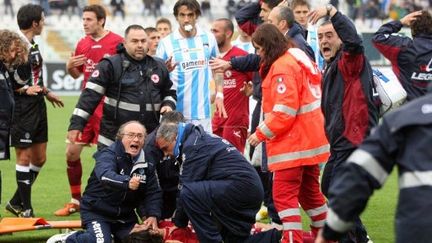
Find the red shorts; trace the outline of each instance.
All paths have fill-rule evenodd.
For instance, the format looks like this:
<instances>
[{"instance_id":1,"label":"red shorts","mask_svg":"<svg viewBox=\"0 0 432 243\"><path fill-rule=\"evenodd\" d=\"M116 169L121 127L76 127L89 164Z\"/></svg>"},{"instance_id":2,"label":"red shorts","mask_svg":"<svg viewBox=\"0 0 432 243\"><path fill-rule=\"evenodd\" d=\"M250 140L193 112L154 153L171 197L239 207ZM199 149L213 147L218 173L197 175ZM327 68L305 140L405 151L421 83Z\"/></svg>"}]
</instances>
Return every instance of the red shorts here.
<instances>
[{"instance_id":1,"label":"red shorts","mask_svg":"<svg viewBox=\"0 0 432 243\"><path fill-rule=\"evenodd\" d=\"M227 140L228 141L242 153L244 152L246 140L247 138L247 129L246 127L236 126L221 126L219 127L213 127L213 134L215 134Z\"/></svg>"},{"instance_id":2,"label":"red shorts","mask_svg":"<svg viewBox=\"0 0 432 243\"><path fill-rule=\"evenodd\" d=\"M102 118L103 108L103 102L100 102L93 114L89 119L87 123L82 132L81 139L77 139L76 143L87 144L97 144L99 132L100 130L100 123Z\"/></svg>"}]
</instances>

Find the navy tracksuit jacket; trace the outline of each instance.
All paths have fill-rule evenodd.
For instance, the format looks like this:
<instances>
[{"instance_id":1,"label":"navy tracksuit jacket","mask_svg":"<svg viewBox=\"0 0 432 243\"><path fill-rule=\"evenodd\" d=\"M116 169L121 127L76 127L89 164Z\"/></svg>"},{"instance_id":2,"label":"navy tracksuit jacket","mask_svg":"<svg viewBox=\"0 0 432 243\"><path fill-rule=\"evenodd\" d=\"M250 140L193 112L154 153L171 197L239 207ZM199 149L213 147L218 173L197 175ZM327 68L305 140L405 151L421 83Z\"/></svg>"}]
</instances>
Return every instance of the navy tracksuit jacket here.
<instances>
[{"instance_id":1,"label":"navy tracksuit jacket","mask_svg":"<svg viewBox=\"0 0 432 243\"><path fill-rule=\"evenodd\" d=\"M379 29L374 35L372 41L375 47L391 62L392 68L402 85L407 92L407 100L411 100L417 97L424 95L427 91L427 86L432 80L432 35L430 35L419 33L412 39L406 36L394 35L394 33L398 33L403 26L400 21L392 21L383 25Z\"/></svg>"},{"instance_id":2,"label":"navy tracksuit jacket","mask_svg":"<svg viewBox=\"0 0 432 243\"><path fill-rule=\"evenodd\" d=\"M195 126L191 124L187 124L181 140L179 160L180 164L180 189L174 221L177 227L185 227L190 219L201 243L230 242L244 242L249 236L251 227L255 222L255 215L259 209L263 198L263 189L257 172L237 149L224 139L217 136L206 133L201 126Z\"/></svg>"}]
</instances>

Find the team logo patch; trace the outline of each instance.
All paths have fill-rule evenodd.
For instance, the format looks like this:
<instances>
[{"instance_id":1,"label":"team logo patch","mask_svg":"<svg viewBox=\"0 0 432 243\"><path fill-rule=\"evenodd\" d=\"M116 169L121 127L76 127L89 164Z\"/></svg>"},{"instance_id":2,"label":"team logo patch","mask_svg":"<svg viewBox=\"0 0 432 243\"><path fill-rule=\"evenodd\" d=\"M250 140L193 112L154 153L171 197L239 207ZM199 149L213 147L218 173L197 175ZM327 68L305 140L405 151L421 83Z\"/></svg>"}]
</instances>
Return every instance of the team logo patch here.
<instances>
[{"instance_id":1,"label":"team logo patch","mask_svg":"<svg viewBox=\"0 0 432 243\"><path fill-rule=\"evenodd\" d=\"M151 74L151 79L155 84L159 83L160 79L158 75L157 74L153 74L152 76Z\"/></svg>"},{"instance_id":2,"label":"team logo patch","mask_svg":"<svg viewBox=\"0 0 432 243\"><path fill-rule=\"evenodd\" d=\"M277 88L277 92L280 94L282 94L286 92L286 88L285 84L281 83L279 84L278 84Z\"/></svg>"},{"instance_id":3,"label":"team logo patch","mask_svg":"<svg viewBox=\"0 0 432 243\"><path fill-rule=\"evenodd\" d=\"M95 78L98 77L99 77L99 70L95 70L92 74L91 76Z\"/></svg>"},{"instance_id":4,"label":"team logo patch","mask_svg":"<svg viewBox=\"0 0 432 243\"><path fill-rule=\"evenodd\" d=\"M228 79L229 78L232 76L232 72L229 70L228 69L225 73L225 75Z\"/></svg>"}]
</instances>

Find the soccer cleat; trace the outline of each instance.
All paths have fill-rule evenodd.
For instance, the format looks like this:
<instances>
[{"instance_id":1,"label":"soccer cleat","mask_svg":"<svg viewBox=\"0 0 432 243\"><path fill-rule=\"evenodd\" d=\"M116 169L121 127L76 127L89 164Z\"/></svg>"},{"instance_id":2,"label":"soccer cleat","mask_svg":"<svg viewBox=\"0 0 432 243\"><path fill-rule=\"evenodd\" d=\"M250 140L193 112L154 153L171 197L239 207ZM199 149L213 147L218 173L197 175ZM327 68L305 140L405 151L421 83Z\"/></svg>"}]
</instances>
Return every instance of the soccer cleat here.
<instances>
[{"instance_id":1,"label":"soccer cleat","mask_svg":"<svg viewBox=\"0 0 432 243\"><path fill-rule=\"evenodd\" d=\"M73 234L77 232L78 231L70 231L72 232L57 234L52 236L45 242L48 243L65 243L68 237Z\"/></svg>"},{"instance_id":2,"label":"soccer cleat","mask_svg":"<svg viewBox=\"0 0 432 243\"><path fill-rule=\"evenodd\" d=\"M33 218L34 216L33 210L31 209L25 209L27 210L23 210L19 215L19 217L26 218Z\"/></svg>"},{"instance_id":3,"label":"soccer cleat","mask_svg":"<svg viewBox=\"0 0 432 243\"><path fill-rule=\"evenodd\" d=\"M80 206L78 204L72 203L68 203L66 204L65 204L64 208L62 208L58 210L54 213L57 216L69 216L69 215L80 211Z\"/></svg>"},{"instance_id":4,"label":"soccer cleat","mask_svg":"<svg viewBox=\"0 0 432 243\"><path fill-rule=\"evenodd\" d=\"M6 205L5 209L16 216L19 217L22 211L23 210L21 206L17 205L12 205L9 201Z\"/></svg>"}]
</instances>

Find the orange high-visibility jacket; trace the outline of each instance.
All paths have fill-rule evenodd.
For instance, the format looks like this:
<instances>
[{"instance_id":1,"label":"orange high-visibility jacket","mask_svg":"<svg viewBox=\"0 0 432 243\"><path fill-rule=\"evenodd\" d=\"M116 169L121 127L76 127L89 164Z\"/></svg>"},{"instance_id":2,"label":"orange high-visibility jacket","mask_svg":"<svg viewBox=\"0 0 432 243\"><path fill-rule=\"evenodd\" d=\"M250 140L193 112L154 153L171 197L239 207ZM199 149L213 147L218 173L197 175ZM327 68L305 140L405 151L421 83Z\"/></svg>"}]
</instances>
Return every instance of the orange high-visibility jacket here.
<instances>
[{"instance_id":1,"label":"orange high-visibility jacket","mask_svg":"<svg viewBox=\"0 0 432 243\"><path fill-rule=\"evenodd\" d=\"M327 161L329 154L329 147L324 128L324 118L321 109L321 89L320 84L321 80L321 76L320 72L316 66L307 56L304 52L296 48L290 48L289 51L275 61L272 65L267 75L262 83L262 92L263 96L262 107L264 114L264 120L257 129L256 134L259 140L266 142L267 153L269 169L273 171L295 167L309 165L313 165Z\"/></svg>"}]
</instances>

